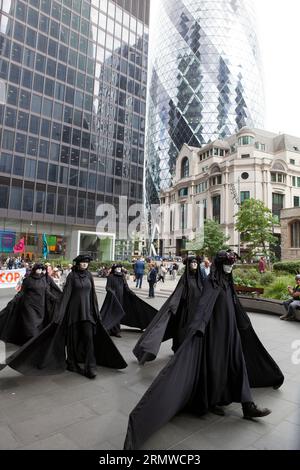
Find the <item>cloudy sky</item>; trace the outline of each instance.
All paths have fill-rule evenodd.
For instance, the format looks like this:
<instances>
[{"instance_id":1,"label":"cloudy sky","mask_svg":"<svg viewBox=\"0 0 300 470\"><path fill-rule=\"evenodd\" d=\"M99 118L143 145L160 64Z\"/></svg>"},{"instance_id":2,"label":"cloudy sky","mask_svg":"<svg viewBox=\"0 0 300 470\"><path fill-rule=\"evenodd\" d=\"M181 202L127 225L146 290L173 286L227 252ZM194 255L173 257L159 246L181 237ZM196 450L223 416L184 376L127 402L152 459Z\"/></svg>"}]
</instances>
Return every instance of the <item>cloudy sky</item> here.
<instances>
[{"instance_id":1,"label":"cloudy sky","mask_svg":"<svg viewBox=\"0 0 300 470\"><path fill-rule=\"evenodd\" d=\"M266 119L265 128L270 131L292 134L296 136L300 136L300 55L299 51L300 41L300 0L253 0L255 3L259 25L259 32L262 55L264 67L265 83L266 105Z\"/></svg>"}]
</instances>

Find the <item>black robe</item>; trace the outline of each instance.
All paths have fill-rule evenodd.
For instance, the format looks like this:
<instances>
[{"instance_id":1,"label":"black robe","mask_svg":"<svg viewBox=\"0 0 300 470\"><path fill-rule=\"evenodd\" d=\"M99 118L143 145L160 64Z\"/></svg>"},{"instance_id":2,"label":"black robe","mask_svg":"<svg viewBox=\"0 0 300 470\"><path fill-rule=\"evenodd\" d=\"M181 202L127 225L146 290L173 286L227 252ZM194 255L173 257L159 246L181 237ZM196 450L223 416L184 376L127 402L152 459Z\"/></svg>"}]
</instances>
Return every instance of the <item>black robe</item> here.
<instances>
[{"instance_id":1,"label":"black robe","mask_svg":"<svg viewBox=\"0 0 300 470\"><path fill-rule=\"evenodd\" d=\"M23 345L30 339L38 335L49 322L55 305L59 298L57 293L52 284L48 282L45 277L32 274L23 280L21 291L16 295L0 313L0 339L5 342L19 345Z\"/></svg>"},{"instance_id":2,"label":"black robe","mask_svg":"<svg viewBox=\"0 0 300 470\"><path fill-rule=\"evenodd\" d=\"M60 300L62 297L62 291L57 285L52 278L47 273L45 277L49 287L49 291L51 295L47 295L46 300L46 307L47 305L46 311L45 326L51 322L52 321L55 310L56 305Z\"/></svg>"},{"instance_id":3,"label":"black robe","mask_svg":"<svg viewBox=\"0 0 300 470\"><path fill-rule=\"evenodd\" d=\"M86 279L82 280L86 288L88 280L91 286L90 295L90 299L87 300L84 294L84 290L79 288L80 281L76 272L72 272L68 276L59 308L56 311L52 321L39 335L28 342L7 359L5 364L2 368L6 365L26 375L48 375L62 373L67 368L66 355L66 345L68 341L68 335L72 334L72 327L82 322L90 322L95 326L94 348L96 363L101 366L119 369L127 368L127 364L102 325L100 318L97 298L93 278L90 272L86 272ZM80 355L80 350L76 356Z\"/></svg>"},{"instance_id":4,"label":"black robe","mask_svg":"<svg viewBox=\"0 0 300 470\"><path fill-rule=\"evenodd\" d=\"M175 353L184 340L191 322L195 313L197 302L201 294L205 277L204 271L199 268L195 275L191 274L187 267L170 298L164 304L138 341L133 350L134 355L136 356L140 364L144 364L145 362L155 360L160 348L162 342L173 339L173 344L172 348Z\"/></svg>"},{"instance_id":5,"label":"black robe","mask_svg":"<svg viewBox=\"0 0 300 470\"><path fill-rule=\"evenodd\" d=\"M215 286L209 278L205 283L202 296L199 301L196 313L186 338L171 360L159 374L130 415L127 434L124 449L138 449L150 436L179 412L185 410L199 414L203 414L209 407L217 405L227 405L233 402L239 402L252 401L250 387L280 387L284 380L282 372L261 343L252 326L249 318L240 303L231 284L223 286Z\"/></svg>"},{"instance_id":6,"label":"black robe","mask_svg":"<svg viewBox=\"0 0 300 470\"><path fill-rule=\"evenodd\" d=\"M107 283L106 287L107 293L100 313L103 321L103 326L109 331L119 329L120 324L141 330L145 329L157 314L157 310L138 297L129 287L123 275L110 274L107 279Z\"/></svg>"}]
</instances>

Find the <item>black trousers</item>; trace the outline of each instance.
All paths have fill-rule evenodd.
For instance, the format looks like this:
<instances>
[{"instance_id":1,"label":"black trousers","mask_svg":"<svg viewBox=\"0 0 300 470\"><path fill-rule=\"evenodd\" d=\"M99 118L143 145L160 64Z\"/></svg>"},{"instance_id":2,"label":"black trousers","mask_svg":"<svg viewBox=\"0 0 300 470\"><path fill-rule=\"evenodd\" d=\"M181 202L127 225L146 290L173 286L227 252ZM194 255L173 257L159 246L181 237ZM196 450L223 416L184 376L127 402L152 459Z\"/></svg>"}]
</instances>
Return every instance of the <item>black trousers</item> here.
<instances>
[{"instance_id":1,"label":"black trousers","mask_svg":"<svg viewBox=\"0 0 300 470\"><path fill-rule=\"evenodd\" d=\"M69 327L67 337L67 360L68 364L74 367L80 367L79 364L83 364L85 369L96 368L96 361L94 347L95 325L88 321L80 322L74 324Z\"/></svg>"},{"instance_id":2,"label":"black trousers","mask_svg":"<svg viewBox=\"0 0 300 470\"><path fill-rule=\"evenodd\" d=\"M149 284L149 297L153 297L155 296L154 291L154 284L156 283L152 282L149 282L148 280Z\"/></svg>"}]
</instances>

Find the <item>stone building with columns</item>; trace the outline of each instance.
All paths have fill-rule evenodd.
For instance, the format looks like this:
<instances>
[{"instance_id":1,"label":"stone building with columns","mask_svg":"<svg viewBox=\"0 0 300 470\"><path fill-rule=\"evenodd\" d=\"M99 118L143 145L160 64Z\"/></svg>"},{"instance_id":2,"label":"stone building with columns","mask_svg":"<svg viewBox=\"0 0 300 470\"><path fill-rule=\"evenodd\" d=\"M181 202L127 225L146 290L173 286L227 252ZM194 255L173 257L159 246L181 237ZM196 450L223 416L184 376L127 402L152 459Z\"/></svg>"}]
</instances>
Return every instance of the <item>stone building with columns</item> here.
<instances>
[{"instance_id":1,"label":"stone building with columns","mask_svg":"<svg viewBox=\"0 0 300 470\"><path fill-rule=\"evenodd\" d=\"M203 219L213 219L220 223L226 234L230 237L228 243L232 248L237 249L240 243L239 235L234 228L234 216L238 211L240 203L249 198L260 200L272 211L278 222L273 229L280 246L281 240L280 213L282 209L300 207L300 138L282 134L277 134L257 129L252 129L244 127L236 134L224 139L212 142L200 148L183 145L177 159L176 168L171 187L160 194L161 212L161 243L160 250L163 255L180 255L181 251L185 246L186 241L193 239L203 224Z\"/></svg>"}]
</instances>

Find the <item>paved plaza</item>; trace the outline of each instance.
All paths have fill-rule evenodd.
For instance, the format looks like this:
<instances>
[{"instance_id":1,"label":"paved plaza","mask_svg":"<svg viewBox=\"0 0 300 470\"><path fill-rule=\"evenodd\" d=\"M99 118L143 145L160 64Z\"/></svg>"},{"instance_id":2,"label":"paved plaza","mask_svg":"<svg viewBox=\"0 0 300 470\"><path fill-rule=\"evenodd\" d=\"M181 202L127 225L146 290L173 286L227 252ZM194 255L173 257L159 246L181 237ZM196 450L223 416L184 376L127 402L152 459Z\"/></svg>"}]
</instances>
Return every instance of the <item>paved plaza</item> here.
<instances>
[{"instance_id":1,"label":"paved plaza","mask_svg":"<svg viewBox=\"0 0 300 470\"><path fill-rule=\"evenodd\" d=\"M75 373L67 372L57 376L39 377L25 377L7 367L0 373L0 449L79 449L116 450L122 449L126 433L129 414L153 380L172 355L170 341L163 344L157 360L142 367L138 366L132 351L140 333L133 331L123 330L121 339L114 339L128 364L128 368L122 371L98 368L98 375L95 380L91 381ZM272 408L272 413L264 419L251 421L241 419L241 407L237 404L227 407L225 417L208 414L202 417L186 414L179 414L147 441L142 448L151 450L166 450L265 449L283 450L300 449L300 364L293 364L292 355L296 351L291 348L294 341L299 340L298 350L300 347L300 323L279 321L278 317L251 314L251 319L256 331L266 347L281 368L285 376L285 382L280 390L260 389L253 391L255 401L260 405ZM174 280L158 287L156 300L147 299L146 285L141 291L135 290L144 299L158 309L175 286ZM105 281L96 279L99 304L103 303ZM0 310L16 292L0 291Z\"/></svg>"}]
</instances>

